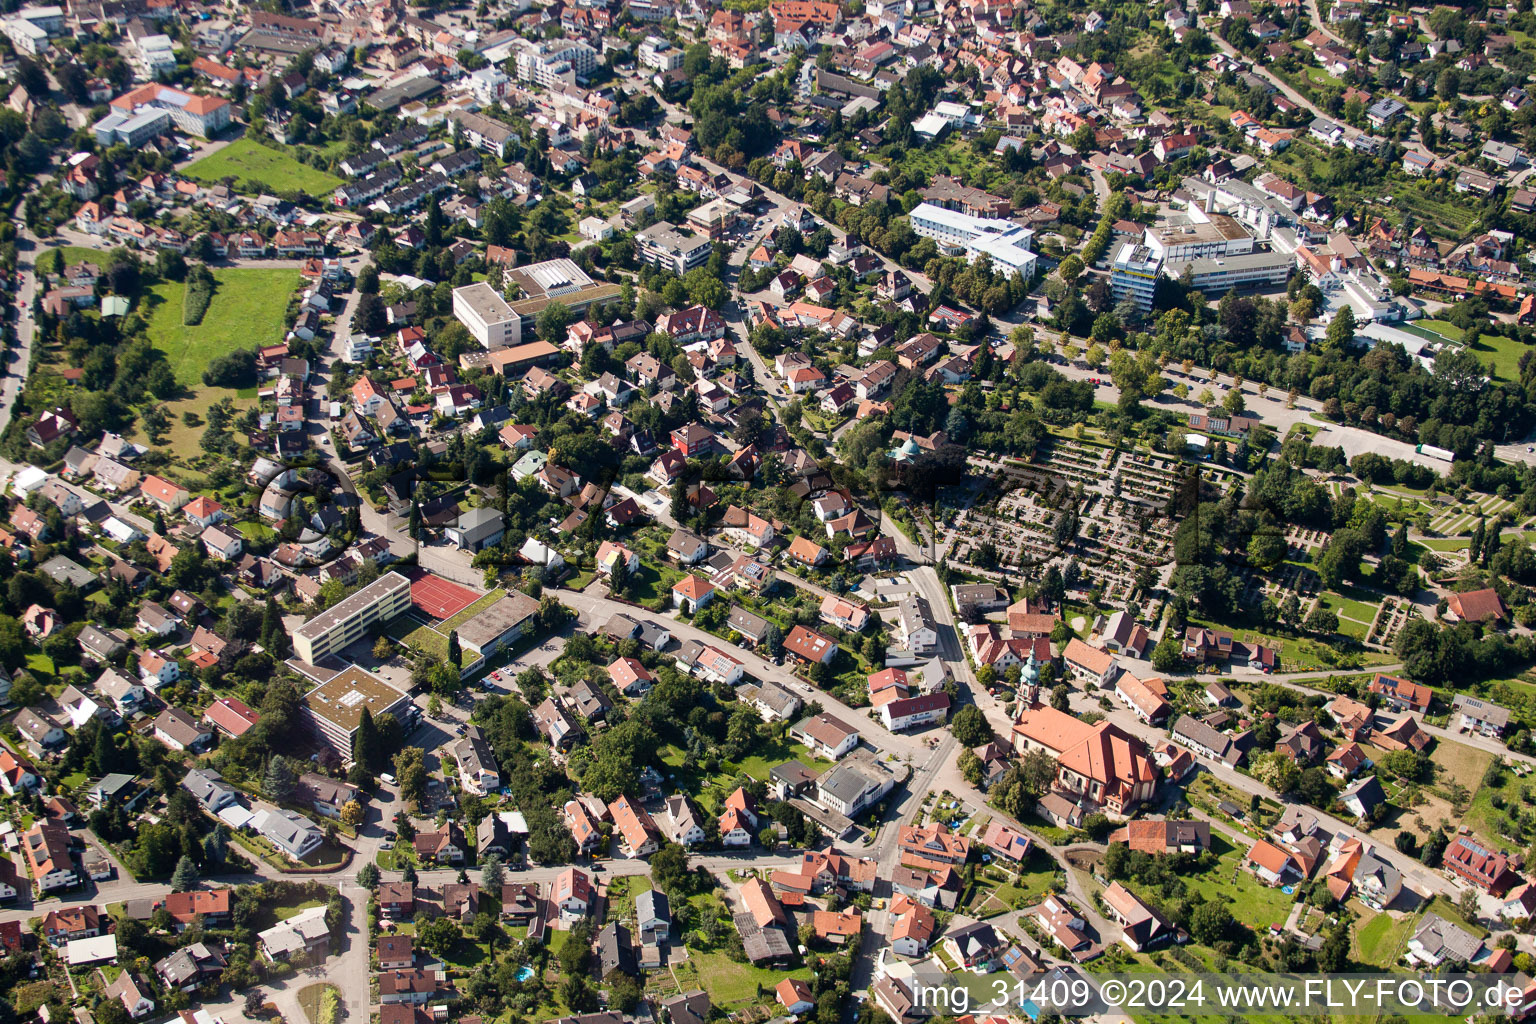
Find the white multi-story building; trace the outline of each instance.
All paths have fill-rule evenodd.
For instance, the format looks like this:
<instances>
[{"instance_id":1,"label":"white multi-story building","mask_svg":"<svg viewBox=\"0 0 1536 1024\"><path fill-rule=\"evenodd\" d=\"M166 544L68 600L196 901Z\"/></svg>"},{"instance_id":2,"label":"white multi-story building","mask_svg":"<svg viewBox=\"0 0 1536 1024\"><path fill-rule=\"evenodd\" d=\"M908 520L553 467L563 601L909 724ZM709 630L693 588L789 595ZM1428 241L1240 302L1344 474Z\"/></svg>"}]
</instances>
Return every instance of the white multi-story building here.
<instances>
[{"instance_id":1,"label":"white multi-story building","mask_svg":"<svg viewBox=\"0 0 1536 1024\"><path fill-rule=\"evenodd\" d=\"M1145 246L1132 242L1122 244L1112 264L1110 283L1112 293L1117 303L1128 297L1132 298L1139 309L1146 311L1151 309L1157 280L1161 273L1162 261Z\"/></svg>"},{"instance_id":2,"label":"white multi-story building","mask_svg":"<svg viewBox=\"0 0 1536 1024\"><path fill-rule=\"evenodd\" d=\"M1293 259L1289 254L1266 252L1251 252L1227 256L1171 261L1164 264L1164 271L1168 276L1182 279L1187 269L1192 287L1210 295L1223 295L1229 291L1282 286L1287 281L1294 265Z\"/></svg>"},{"instance_id":3,"label":"white multi-story building","mask_svg":"<svg viewBox=\"0 0 1536 1024\"><path fill-rule=\"evenodd\" d=\"M510 125L482 115L461 110L453 110L448 115L452 128L471 146L494 155L499 159L505 159L509 145L516 135Z\"/></svg>"},{"instance_id":4,"label":"white multi-story building","mask_svg":"<svg viewBox=\"0 0 1536 1024\"><path fill-rule=\"evenodd\" d=\"M586 44L566 39L527 42L517 53L516 60L518 76L521 80L548 87L557 82L572 84L588 75L597 68L599 54Z\"/></svg>"},{"instance_id":5,"label":"white multi-story building","mask_svg":"<svg viewBox=\"0 0 1536 1024\"><path fill-rule=\"evenodd\" d=\"M453 314L488 351L517 345L521 339L521 318L495 289L485 282L478 282L453 289Z\"/></svg>"},{"instance_id":6,"label":"white multi-story building","mask_svg":"<svg viewBox=\"0 0 1536 1024\"><path fill-rule=\"evenodd\" d=\"M488 105L499 101L505 97L510 83L510 78L498 68L493 65L472 71L467 77L467 84L472 94L480 103Z\"/></svg>"},{"instance_id":7,"label":"white multi-story building","mask_svg":"<svg viewBox=\"0 0 1536 1024\"><path fill-rule=\"evenodd\" d=\"M165 34L153 34L139 37L134 43L136 54L135 63L144 76L152 79L175 68L176 64L173 41Z\"/></svg>"},{"instance_id":8,"label":"white multi-story building","mask_svg":"<svg viewBox=\"0 0 1536 1024\"><path fill-rule=\"evenodd\" d=\"M684 52L662 36L650 35L643 40L637 50L637 58L640 65L663 73L680 68L683 64Z\"/></svg>"},{"instance_id":9,"label":"white multi-story building","mask_svg":"<svg viewBox=\"0 0 1536 1024\"><path fill-rule=\"evenodd\" d=\"M193 94L167 85L152 83L138 87L111 100L111 106L117 111L127 114L140 112L144 108L153 108L167 111L177 128L189 134L204 138L210 138L230 123L232 109L228 100L218 97Z\"/></svg>"},{"instance_id":10,"label":"white multi-story building","mask_svg":"<svg viewBox=\"0 0 1536 1024\"><path fill-rule=\"evenodd\" d=\"M1162 223L1145 229L1143 244L1167 264L1183 261L1230 256L1254 252L1255 240L1235 218L1224 214L1207 212L1194 205L1186 213L1169 218Z\"/></svg>"},{"instance_id":11,"label":"white multi-story building","mask_svg":"<svg viewBox=\"0 0 1536 1024\"><path fill-rule=\"evenodd\" d=\"M681 276L706 262L711 252L711 242L707 237L686 235L678 231L675 225L665 221L659 221L636 234L637 253L643 261L668 269Z\"/></svg>"},{"instance_id":12,"label":"white multi-story building","mask_svg":"<svg viewBox=\"0 0 1536 1024\"><path fill-rule=\"evenodd\" d=\"M911 226L918 236L933 239L947 255L965 255L971 263L980 255L986 256L992 264L1006 273L1019 273L1027 280L1033 279L1038 257L1028 248L1034 236L1034 230L1004 219L978 217L926 202L914 208L909 215Z\"/></svg>"},{"instance_id":13,"label":"white multi-story building","mask_svg":"<svg viewBox=\"0 0 1536 1024\"><path fill-rule=\"evenodd\" d=\"M295 656L312 665L361 638L369 625L386 622L404 612L410 604L410 581L400 573L390 572L352 594L334 606L314 616L292 633Z\"/></svg>"},{"instance_id":14,"label":"white multi-story building","mask_svg":"<svg viewBox=\"0 0 1536 1024\"><path fill-rule=\"evenodd\" d=\"M37 56L48 48L48 32L32 22L19 17L5 18L3 25L3 32L17 51L32 56Z\"/></svg>"}]
</instances>

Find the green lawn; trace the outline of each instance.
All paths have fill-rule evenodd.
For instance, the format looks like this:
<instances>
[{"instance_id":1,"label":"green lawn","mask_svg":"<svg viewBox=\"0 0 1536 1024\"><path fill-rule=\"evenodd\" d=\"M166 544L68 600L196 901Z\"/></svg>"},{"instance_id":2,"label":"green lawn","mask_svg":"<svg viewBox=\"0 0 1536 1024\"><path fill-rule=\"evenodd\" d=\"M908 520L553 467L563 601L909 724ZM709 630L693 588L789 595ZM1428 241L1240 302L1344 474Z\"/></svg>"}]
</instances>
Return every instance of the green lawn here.
<instances>
[{"instance_id":1,"label":"green lawn","mask_svg":"<svg viewBox=\"0 0 1536 1024\"><path fill-rule=\"evenodd\" d=\"M72 264L84 261L95 263L99 267L104 265L106 253L93 248L76 246L60 246L49 250L40 256L36 264L43 264L43 260L53 251L61 251L66 264Z\"/></svg>"},{"instance_id":2,"label":"green lawn","mask_svg":"<svg viewBox=\"0 0 1536 1024\"><path fill-rule=\"evenodd\" d=\"M202 324L191 327L183 325L184 283L164 281L149 287L140 303L147 320L147 332L153 346L165 354L180 383L193 392L216 391L218 397L235 393L226 389L206 389L200 378L213 358L241 348L250 349L281 342L285 333L284 315L301 279L294 269L219 268L212 271L217 287ZM179 417L181 409L172 407L173 418Z\"/></svg>"},{"instance_id":3,"label":"green lawn","mask_svg":"<svg viewBox=\"0 0 1536 1024\"><path fill-rule=\"evenodd\" d=\"M1438 334L1451 341L1460 341L1463 336L1463 330L1449 321L1430 319L1413 321L1414 326Z\"/></svg>"},{"instance_id":4,"label":"green lawn","mask_svg":"<svg viewBox=\"0 0 1536 1024\"><path fill-rule=\"evenodd\" d=\"M301 163L286 151L265 147L251 139L240 139L185 168L183 172L187 177L204 182L217 182L230 177L237 178L237 187L247 192L270 191L296 191L318 196L333 191L343 183L340 179L326 172Z\"/></svg>"},{"instance_id":5,"label":"green lawn","mask_svg":"<svg viewBox=\"0 0 1536 1024\"><path fill-rule=\"evenodd\" d=\"M1353 957L1363 963L1388 968L1395 963L1405 941L1417 921L1417 915L1408 915L1398 920L1386 913L1377 913L1356 929Z\"/></svg>"},{"instance_id":6,"label":"green lawn","mask_svg":"<svg viewBox=\"0 0 1536 1024\"><path fill-rule=\"evenodd\" d=\"M813 976L810 967L801 967L789 972L768 968L759 968L737 963L720 953L706 953L690 950L688 962L696 969L699 981L708 993L715 1006L728 1011L736 1004L758 1001L759 991L771 992L784 978L797 978L808 982Z\"/></svg>"},{"instance_id":7,"label":"green lawn","mask_svg":"<svg viewBox=\"0 0 1536 1024\"><path fill-rule=\"evenodd\" d=\"M320 1024L322 1017L321 1011L327 992L335 992L339 1001L339 989L332 985L323 982L309 985L299 990L297 996L300 1006L311 1024Z\"/></svg>"},{"instance_id":8,"label":"green lawn","mask_svg":"<svg viewBox=\"0 0 1536 1024\"><path fill-rule=\"evenodd\" d=\"M738 762L725 762L715 774L707 776L684 767L685 752L680 748L670 744L661 748L658 756L680 787L699 798L709 812L717 812L716 800L722 800L734 790L736 778L743 774L765 782L772 767L790 760L798 760L813 772L820 774L831 767L833 763L815 758L805 746L787 741L768 740L757 744L750 754Z\"/></svg>"},{"instance_id":9,"label":"green lawn","mask_svg":"<svg viewBox=\"0 0 1536 1024\"><path fill-rule=\"evenodd\" d=\"M247 540L260 543L276 539L278 535L274 530L262 523L253 520L236 523L236 530Z\"/></svg>"},{"instance_id":10,"label":"green lawn","mask_svg":"<svg viewBox=\"0 0 1536 1024\"><path fill-rule=\"evenodd\" d=\"M1519 360L1529 347L1515 339L1492 335L1481 335L1471 350L1482 363L1492 365L1495 378L1511 382L1519 380Z\"/></svg>"},{"instance_id":11,"label":"green lawn","mask_svg":"<svg viewBox=\"0 0 1536 1024\"><path fill-rule=\"evenodd\" d=\"M1200 892L1206 900L1227 903L1236 919L1257 932L1273 924L1282 924L1288 916L1294 897L1286 894L1279 888L1266 886L1241 866L1247 851L1236 847L1223 835L1212 830L1211 849L1219 858L1216 867L1203 873L1185 876L1190 892Z\"/></svg>"},{"instance_id":12,"label":"green lawn","mask_svg":"<svg viewBox=\"0 0 1536 1024\"><path fill-rule=\"evenodd\" d=\"M975 889L964 912L971 916L986 918L1034 904L1049 890L1058 886L1059 873L1055 860L1036 848L1016 872L999 860L977 871Z\"/></svg>"}]
</instances>

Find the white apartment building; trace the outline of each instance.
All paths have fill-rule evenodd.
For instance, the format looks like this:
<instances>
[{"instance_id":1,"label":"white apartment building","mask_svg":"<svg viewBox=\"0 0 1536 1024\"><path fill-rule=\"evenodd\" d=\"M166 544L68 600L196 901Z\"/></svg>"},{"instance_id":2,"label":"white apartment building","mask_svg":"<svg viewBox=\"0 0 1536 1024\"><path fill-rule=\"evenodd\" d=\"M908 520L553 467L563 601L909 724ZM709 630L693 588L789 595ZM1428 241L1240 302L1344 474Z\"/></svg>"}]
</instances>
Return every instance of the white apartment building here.
<instances>
[{"instance_id":1,"label":"white apartment building","mask_svg":"<svg viewBox=\"0 0 1536 1024\"><path fill-rule=\"evenodd\" d=\"M1151 309L1157 281L1161 273L1162 260L1143 245L1133 242L1126 242L1119 249L1112 264L1110 284L1111 292L1117 303L1129 296L1143 312Z\"/></svg>"},{"instance_id":2,"label":"white apartment building","mask_svg":"<svg viewBox=\"0 0 1536 1024\"><path fill-rule=\"evenodd\" d=\"M557 82L572 84L596 70L599 53L583 43L565 39L527 42L517 53L516 62L519 79L547 87Z\"/></svg>"},{"instance_id":3,"label":"white apartment building","mask_svg":"<svg viewBox=\"0 0 1536 1024\"><path fill-rule=\"evenodd\" d=\"M1255 240L1233 217L1224 214L1207 212L1192 205L1186 213L1173 216L1154 226L1145 229L1143 244L1157 257L1168 264L1251 253L1255 250Z\"/></svg>"},{"instance_id":4,"label":"white apartment building","mask_svg":"<svg viewBox=\"0 0 1536 1024\"><path fill-rule=\"evenodd\" d=\"M295 656L312 665L361 638L369 625L387 621L403 613L410 604L410 581L399 572L389 572L331 607L308 620L292 634Z\"/></svg>"},{"instance_id":5,"label":"white apartment building","mask_svg":"<svg viewBox=\"0 0 1536 1024\"><path fill-rule=\"evenodd\" d=\"M510 78L498 68L493 65L472 71L467 77L467 84L472 94L482 104L488 105L499 101L505 97L510 83Z\"/></svg>"},{"instance_id":6,"label":"white apartment building","mask_svg":"<svg viewBox=\"0 0 1536 1024\"><path fill-rule=\"evenodd\" d=\"M965 255L971 263L980 255L985 255L993 265L1007 273L1020 273L1027 281L1034 276L1038 257L1028 248L1034 236L1034 230L1004 219L978 217L925 202L914 208L909 215L911 226L918 236L933 239L947 255Z\"/></svg>"},{"instance_id":7,"label":"white apartment building","mask_svg":"<svg viewBox=\"0 0 1536 1024\"><path fill-rule=\"evenodd\" d=\"M711 250L711 242L707 237L686 235L677 230L675 225L665 221L659 221L636 234L637 253L643 261L671 270L680 276L708 261Z\"/></svg>"},{"instance_id":8,"label":"white apartment building","mask_svg":"<svg viewBox=\"0 0 1536 1024\"><path fill-rule=\"evenodd\" d=\"M469 331L484 348L491 350L509 347L518 344L521 339L521 318L495 289L485 282L477 282L453 289L453 314Z\"/></svg>"},{"instance_id":9,"label":"white apartment building","mask_svg":"<svg viewBox=\"0 0 1536 1024\"><path fill-rule=\"evenodd\" d=\"M661 36L651 35L642 41L637 50L637 58L640 65L663 73L680 68L683 64L684 54L680 48L673 46L670 41Z\"/></svg>"}]
</instances>

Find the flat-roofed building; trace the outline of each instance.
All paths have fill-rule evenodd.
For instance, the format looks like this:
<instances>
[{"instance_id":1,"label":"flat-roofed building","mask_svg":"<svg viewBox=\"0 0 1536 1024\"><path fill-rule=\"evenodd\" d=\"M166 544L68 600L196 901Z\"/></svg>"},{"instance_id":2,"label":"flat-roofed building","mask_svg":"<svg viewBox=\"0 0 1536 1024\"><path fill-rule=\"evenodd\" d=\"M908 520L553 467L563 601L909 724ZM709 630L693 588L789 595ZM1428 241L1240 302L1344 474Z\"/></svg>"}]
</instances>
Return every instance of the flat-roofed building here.
<instances>
[{"instance_id":1,"label":"flat-roofed building","mask_svg":"<svg viewBox=\"0 0 1536 1024\"><path fill-rule=\"evenodd\" d=\"M676 226L666 221L658 221L636 234L637 253L642 260L653 265L670 270L681 276L706 262L711 252L711 242L708 237L682 234Z\"/></svg>"},{"instance_id":2,"label":"flat-roofed building","mask_svg":"<svg viewBox=\"0 0 1536 1024\"><path fill-rule=\"evenodd\" d=\"M1208 213L1196 207L1187 213L1176 215L1157 225L1146 228L1143 240L1144 245L1167 264L1254 252L1255 240L1236 219L1226 214Z\"/></svg>"},{"instance_id":3,"label":"flat-roofed building","mask_svg":"<svg viewBox=\"0 0 1536 1024\"><path fill-rule=\"evenodd\" d=\"M1189 260L1175 260L1165 263L1164 272L1170 277L1181 280L1187 268L1191 285L1209 296L1223 295L1232 290L1281 287L1287 282L1294 266L1294 257L1288 254L1275 252L1249 252L1231 255L1207 257Z\"/></svg>"},{"instance_id":4,"label":"flat-roofed building","mask_svg":"<svg viewBox=\"0 0 1536 1024\"><path fill-rule=\"evenodd\" d=\"M453 289L453 315L485 349L492 350L515 346L521 342L521 319L496 289L484 282L477 282Z\"/></svg>"},{"instance_id":5,"label":"flat-roofed building","mask_svg":"<svg viewBox=\"0 0 1536 1024\"><path fill-rule=\"evenodd\" d=\"M924 201L911 211L909 218L913 231L921 237L933 239L947 255L966 255L968 262L974 262L978 255L985 255L992 264L1002 267L1005 273L1020 273L1026 281L1032 279L1037 261L1035 254L1029 248L1034 236L1034 229L1000 218L975 216Z\"/></svg>"},{"instance_id":6,"label":"flat-roofed building","mask_svg":"<svg viewBox=\"0 0 1536 1024\"><path fill-rule=\"evenodd\" d=\"M1140 310L1147 311L1151 309L1156 286L1162 267L1162 259L1144 245L1127 241L1119 249L1112 264L1110 281L1111 293L1118 303L1128 297L1132 299Z\"/></svg>"},{"instance_id":7,"label":"flat-roofed building","mask_svg":"<svg viewBox=\"0 0 1536 1024\"><path fill-rule=\"evenodd\" d=\"M376 721L381 714L392 713L399 717L411 705L408 696L355 664L335 674L302 697L302 705L306 719L311 728L344 759L351 760L353 737L365 708Z\"/></svg>"},{"instance_id":8,"label":"flat-roofed building","mask_svg":"<svg viewBox=\"0 0 1536 1024\"><path fill-rule=\"evenodd\" d=\"M410 581L398 572L389 572L306 622L293 633L294 654L304 662L313 665L363 637L369 626L389 621L405 611L410 606Z\"/></svg>"},{"instance_id":9,"label":"flat-roofed building","mask_svg":"<svg viewBox=\"0 0 1536 1024\"><path fill-rule=\"evenodd\" d=\"M552 302L560 302L574 318L582 318L593 305L612 301L620 295L620 286L611 282L595 281L572 260L562 257L503 271L504 279L519 284L523 297L513 302L512 307L521 319L523 334L530 332L539 314Z\"/></svg>"},{"instance_id":10,"label":"flat-roofed building","mask_svg":"<svg viewBox=\"0 0 1536 1024\"><path fill-rule=\"evenodd\" d=\"M566 39L534 41L521 40L514 56L519 79L548 87L557 82L572 84L593 72L598 65L598 52L582 42Z\"/></svg>"},{"instance_id":11,"label":"flat-roofed building","mask_svg":"<svg viewBox=\"0 0 1536 1024\"><path fill-rule=\"evenodd\" d=\"M463 671L467 673L475 671L501 650L517 641L536 617L538 610L538 602L519 591L508 591L505 596L459 626L457 630L461 647L465 654Z\"/></svg>"}]
</instances>

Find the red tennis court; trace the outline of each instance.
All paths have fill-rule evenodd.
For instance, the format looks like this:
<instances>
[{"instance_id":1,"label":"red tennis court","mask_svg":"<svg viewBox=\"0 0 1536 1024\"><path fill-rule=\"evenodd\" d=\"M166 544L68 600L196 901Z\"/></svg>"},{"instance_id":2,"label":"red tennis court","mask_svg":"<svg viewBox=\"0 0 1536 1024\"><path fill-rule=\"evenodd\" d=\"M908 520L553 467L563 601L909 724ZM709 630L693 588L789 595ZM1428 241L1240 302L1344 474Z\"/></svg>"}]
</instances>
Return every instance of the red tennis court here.
<instances>
[{"instance_id":1,"label":"red tennis court","mask_svg":"<svg viewBox=\"0 0 1536 1024\"><path fill-rule=\"evenodd\" d=\"M451 617L478 600L481 595L475 591L427 572L411 582L411 598L413 606L419 611L435 621Z\"/></svg>"}]
</instances>

